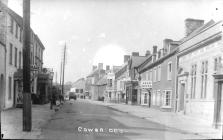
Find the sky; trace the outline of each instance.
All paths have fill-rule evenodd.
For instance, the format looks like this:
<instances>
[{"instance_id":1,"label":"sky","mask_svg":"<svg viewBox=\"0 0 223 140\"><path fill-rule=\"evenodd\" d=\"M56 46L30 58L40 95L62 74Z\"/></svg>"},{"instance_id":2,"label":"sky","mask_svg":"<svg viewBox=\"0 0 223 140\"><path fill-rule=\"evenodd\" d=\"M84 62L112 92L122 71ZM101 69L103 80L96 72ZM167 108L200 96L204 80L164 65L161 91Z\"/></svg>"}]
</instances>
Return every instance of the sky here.
<instances>
[{"instance_id":1,"label":"sky","mask_svg":"<svg viewBox=\"0 0 223 140\"><path fill-rule=\"evenodd\" d=\"M44 56L44 67L53 68L58 81L59 83L60 68L63 52L64 45L66 44L67 48L67 59L65 69L65 82L71 81L74 82L80 78L85 77L92 71L92 65L96 65L99 63L103 63L105 69L106 64L112 66L114 65L119 66L123 64L124 59L123 55L131 55L132 52L139 52L140 55L145 55L147 49L148 50L152 51L152 46L157 45L158 49L162 48L162 43L165 38L169 38L176 41L182 39L185 35L184 21L186 18L203 19L206 23L212 19L216 21L221 20L223 10L223 0L31 0L31 26L35 33L38 35L45 47ZM22 0L9 0L9 7L22 16Z\"/></svg>"}]
</instances>

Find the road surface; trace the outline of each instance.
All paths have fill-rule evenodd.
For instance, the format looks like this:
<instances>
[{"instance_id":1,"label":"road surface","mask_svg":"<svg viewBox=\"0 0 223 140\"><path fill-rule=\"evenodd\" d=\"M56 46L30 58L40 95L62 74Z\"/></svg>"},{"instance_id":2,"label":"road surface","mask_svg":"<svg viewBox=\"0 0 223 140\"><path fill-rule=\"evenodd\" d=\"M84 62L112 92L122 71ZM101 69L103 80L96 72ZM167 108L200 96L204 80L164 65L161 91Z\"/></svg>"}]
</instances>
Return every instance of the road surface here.
<instances>
[{"instance_id":1,"label":"road surface","mask_svg":"<svg viewBox=\"0 0 223 140\"><path fill-rule=\"evenodd\" d=\"M200 136L172 128L167 127L158 123L157 123L122 112L115 110L110 107L95 104L85 100L71 100L66 102L59 111L55 113L55 114L43 128L42 127L41 139L81 140L143 140L152 140L187 139L196 139L203 138Z\"/></svg>"}]
</instances>

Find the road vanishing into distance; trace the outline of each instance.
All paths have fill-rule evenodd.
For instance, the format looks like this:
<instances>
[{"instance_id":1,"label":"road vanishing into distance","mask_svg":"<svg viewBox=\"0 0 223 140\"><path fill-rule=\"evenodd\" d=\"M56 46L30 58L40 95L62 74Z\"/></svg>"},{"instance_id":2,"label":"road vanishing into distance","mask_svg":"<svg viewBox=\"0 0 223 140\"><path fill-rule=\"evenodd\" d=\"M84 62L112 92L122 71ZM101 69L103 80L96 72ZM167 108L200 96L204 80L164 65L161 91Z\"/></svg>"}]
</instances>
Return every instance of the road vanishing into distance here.
<instances>
[{"instance_id":1,"label":"road vanishing into distance","mask_svg":"<svg viewBox=\"0 0 223 140\"><path fill-rule=\"evenodd\" d=\"M42 128L41 139L76 140L138 140L161 140L184 139L199 139L203 137L197 135L180 130L173 128L167 127L161 124L150 121L149 120L137 117L124 112L121 112L110 107L96 104L88 100L74 100L66 101L65 103L52 117Z\"/></svg>"}]
</instances>

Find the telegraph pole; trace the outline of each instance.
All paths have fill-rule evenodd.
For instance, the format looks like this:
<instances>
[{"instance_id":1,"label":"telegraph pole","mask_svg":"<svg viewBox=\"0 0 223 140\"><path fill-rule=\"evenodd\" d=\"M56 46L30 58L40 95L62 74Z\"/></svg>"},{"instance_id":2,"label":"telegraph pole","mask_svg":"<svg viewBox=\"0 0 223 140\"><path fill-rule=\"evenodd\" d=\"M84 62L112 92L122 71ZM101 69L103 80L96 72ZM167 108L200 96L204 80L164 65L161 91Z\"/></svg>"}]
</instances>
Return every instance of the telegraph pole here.
<instances>
[{"instance_id":1,"label":"telegraph pole","mask_svg":"<svg viewBox=\"0 0 223 140\"><path fill-rule=\"evenodd\" d=\"M23 0L23 131L26 131L30 132L32 127L32 123L31 102L31 98L30 79L30 42L31 44L30 39L30 0Z\"/></svg>"},{"instance_id":2,"label":"telegraph pole","mask_svg":"<svg viewBox=\"0 0 223 140\"><path fill-rule=\"evenodd\" d=\"M64 93L64 75L65 69L65 65L66 51L66 43L64 49L63 63L63 70L62 83L62 96Z\"/></svg>"}]
</instances>

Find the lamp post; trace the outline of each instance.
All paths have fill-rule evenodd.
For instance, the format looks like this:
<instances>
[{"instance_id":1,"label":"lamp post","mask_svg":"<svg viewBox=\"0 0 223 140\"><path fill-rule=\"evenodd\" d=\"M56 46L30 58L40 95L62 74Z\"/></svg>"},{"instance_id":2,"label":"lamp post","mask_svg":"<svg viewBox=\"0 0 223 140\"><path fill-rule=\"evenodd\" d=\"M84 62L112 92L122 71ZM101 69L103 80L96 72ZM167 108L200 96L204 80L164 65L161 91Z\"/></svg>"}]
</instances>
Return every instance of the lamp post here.
<instances>
[{"instance_id":1,"label":"lamp post","mask_svg":"<svg viewBox=\"0 0 223 140\"><path fill-rule=\"evenodd\" d=\"M50 81L51 79L50 92L51 90L50 95L50 109L52 110L53 109L52 96L53 93L52 84L54 74L55 73L51 71L50 74L50 79L51 77Z\"/></svg>"}]
</instances>

